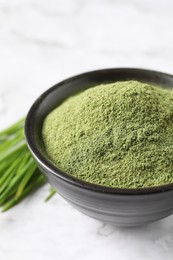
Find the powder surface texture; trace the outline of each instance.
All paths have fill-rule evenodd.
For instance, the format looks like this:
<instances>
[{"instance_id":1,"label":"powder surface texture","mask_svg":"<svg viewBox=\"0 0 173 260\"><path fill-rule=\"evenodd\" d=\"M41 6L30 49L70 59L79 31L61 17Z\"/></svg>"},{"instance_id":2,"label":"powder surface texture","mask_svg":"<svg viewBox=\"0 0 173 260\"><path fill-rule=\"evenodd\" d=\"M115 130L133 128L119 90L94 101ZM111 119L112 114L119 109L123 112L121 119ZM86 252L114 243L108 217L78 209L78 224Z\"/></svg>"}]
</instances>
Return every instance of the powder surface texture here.
<instances>
[{"instance_id":1,"label":"powder surface texture","mask_svg":"<svg viewBox=\"0 0 173 260\"><path fill-rule=\"evenodd\" d=\"M173 92L170 90L135 81L126 81L108 84L98 85L68 99L50 113L44 120L42 132L43 140L47 153L54 164L59 168L69 174L82 180L104 186L122 188L139 188L164 185L173 182Z\"/></svg>"}]
</instances>

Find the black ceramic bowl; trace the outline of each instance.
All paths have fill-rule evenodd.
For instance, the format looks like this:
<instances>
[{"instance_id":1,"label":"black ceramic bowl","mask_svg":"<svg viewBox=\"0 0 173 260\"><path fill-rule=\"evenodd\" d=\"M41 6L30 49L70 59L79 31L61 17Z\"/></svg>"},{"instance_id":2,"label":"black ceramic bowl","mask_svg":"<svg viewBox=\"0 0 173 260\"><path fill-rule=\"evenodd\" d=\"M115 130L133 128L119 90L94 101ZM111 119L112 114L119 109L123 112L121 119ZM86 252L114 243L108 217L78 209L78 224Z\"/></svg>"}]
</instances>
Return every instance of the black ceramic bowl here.
<instances>
[{"instance_id":1,"label":"black ceramic bowl","mask_svg":"<svg viewBox=\"0 0 173 260\"><path fill-rule=\"evenodd\" d=\"M43 120L48 113L57 106L65 99L75 93L101 83L105 83L128 80L136 80L162 86L165 88L173 88L173 76L166 74L149 70L117 68L118 69L108 69L90 72L78 75L63 81L50 88L38 98L31 108L26 119L25 129L25 133L28 146L40 169L54 189L71 204L80 211L90 216L103 222L123 226L129 226L142 225L165 217L173 213L173 184L158 187L138 189L127 189L109 188L88 183L75 178L62 171L53 165L46 154L42 140L41 132Z\"/></svg>"}]
</instances>

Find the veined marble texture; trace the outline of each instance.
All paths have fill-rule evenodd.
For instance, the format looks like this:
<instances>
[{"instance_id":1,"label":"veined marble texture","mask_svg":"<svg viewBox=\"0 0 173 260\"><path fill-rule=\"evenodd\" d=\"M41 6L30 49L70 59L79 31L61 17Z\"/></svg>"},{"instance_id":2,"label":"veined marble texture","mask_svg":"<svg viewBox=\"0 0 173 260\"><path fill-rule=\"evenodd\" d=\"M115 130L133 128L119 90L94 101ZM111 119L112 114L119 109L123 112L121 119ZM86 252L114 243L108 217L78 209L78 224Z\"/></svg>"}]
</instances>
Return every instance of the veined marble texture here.
<instances>
[{"instance_id":1,"label":"veined marble texture","mask_svg":"<svg viewBox=\"0 0 173 260\"><path fill-rule=\"evenodd\" d=\"M95 69L114 67L135 67L148 68L173 73L173 0L167 0L43 0L0 0L0 129L6 126L26 114L33 101L46 89L59 81L75 74ZM24 200L21 204L9 211L0 215L0 259L5 260L72 260L114 259L129 260L173 260L173 216L144 227L132 228L118 228L103 224L84 215L75 210L58 195L54 196L48 203L44 203L44 199L48 191L48 184Z\"/></svg>"}]
</instances>

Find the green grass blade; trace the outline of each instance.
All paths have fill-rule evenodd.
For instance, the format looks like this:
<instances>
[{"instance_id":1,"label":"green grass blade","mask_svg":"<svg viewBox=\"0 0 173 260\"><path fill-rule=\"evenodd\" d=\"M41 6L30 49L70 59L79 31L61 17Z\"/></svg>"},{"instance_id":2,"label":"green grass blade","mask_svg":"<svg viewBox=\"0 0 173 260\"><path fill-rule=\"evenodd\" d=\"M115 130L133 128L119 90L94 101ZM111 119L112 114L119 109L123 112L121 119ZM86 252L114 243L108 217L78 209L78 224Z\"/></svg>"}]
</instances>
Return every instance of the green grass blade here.
<instances>
[{"instance_id":1,"label":"green grass blade","mask_svg":"<svg viewBox=\"0 0 173 260\"><path fill-rule=\"evenodd\" d=\"M47 197L46 196L45 202L49 201L54 195L56 192L53 188L50 188L50 192Z\"/></svg>"},{"instance_id":2,"label":"green grass blade","mask_svg":"<svg viewBox=\"0 0 173 260\"><path fill-rule=\"evenodd\" d=\"M23 192L20 197L11 199L10 201L4 204L1 211L4 212L8 210L14 206L18 203L24 198L32 192L43 185L44 183L45 185L45 180L43 176L41 174L34 183L29 185Z\"/></svg>"},{"instance_id":3,"label":"green grass blade","mask_svg":"<svg viewBox=\"0 0 173 260\"><path fill-rule=\"evenodd\" d=\"M2 207L2 211L5 211L17 204L19 202L33 190L38 188L46 182L44 176L40 172L35 163L26 145L24 135L24 124L25 120L24 118L19 121L8 128L0 132L0 206ZM47 199L48 200L53 196L54 192L52 189Z\"/></svg>"},{"instance_id":4,"label":"green grass blade","mask_svg":"<svg viewBox=\"0 0 173 260\"><path fill-rule=\"evenodd\" d=\"M36 164L34 162L33 160L33 162L27 170L25 175L23 179L21 181L18 187L15 197L16 199L21 196L22 193L27 184L34 173L36 169Z\"/></svg>"},{"instance_id":5,"label":"green grass blade","mask_svg":"<svg viewBox=\"0 0 173 260\"><path fill-rule=\"evenodd\" d=\"M18 129L23 128L25 120L25 118L23 118L21 119L8 128L7 128L0 132L0 136L7 135L5 136L10 135L16 132Z\"/></svg>"}]
</instances>

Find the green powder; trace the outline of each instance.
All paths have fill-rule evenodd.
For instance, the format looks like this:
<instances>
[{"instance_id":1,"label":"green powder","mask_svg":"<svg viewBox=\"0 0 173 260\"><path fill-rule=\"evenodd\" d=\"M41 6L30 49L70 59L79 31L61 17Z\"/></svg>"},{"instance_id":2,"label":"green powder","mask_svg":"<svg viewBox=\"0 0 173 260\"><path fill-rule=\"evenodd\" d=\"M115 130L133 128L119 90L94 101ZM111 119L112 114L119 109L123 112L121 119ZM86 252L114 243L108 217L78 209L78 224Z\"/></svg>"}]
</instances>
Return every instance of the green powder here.
<instances>
[{"instance_id":1,"label":"green powder","mask_svg":"<svg viewBox=\"0 0 173 260\"><path fill-rule=\"evenodd\" d=\"M68 99L50 113L44 121L42 134L45 147L50 158L55 165L67 173L88 182L111 187L128 188L136 188L157 186L173 182L173 91L134 81L127 81L96 86Z\"/></svg>"}]
</instances>

